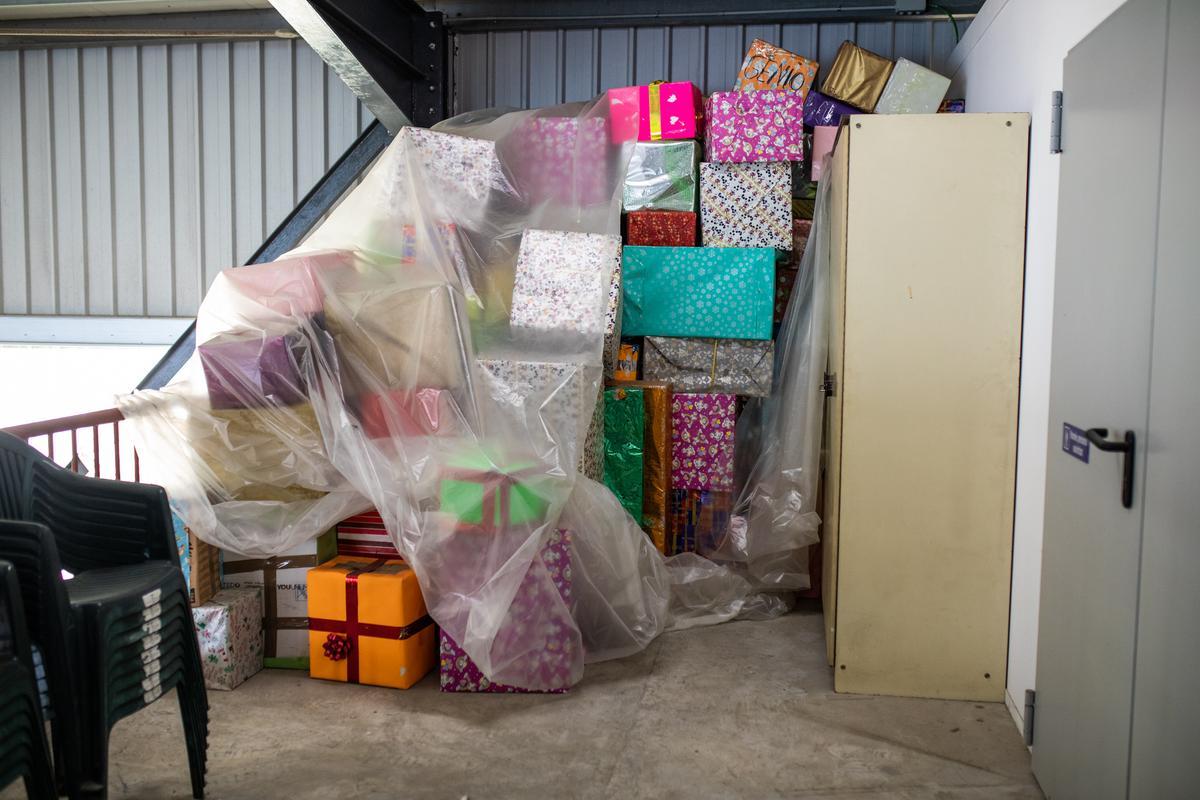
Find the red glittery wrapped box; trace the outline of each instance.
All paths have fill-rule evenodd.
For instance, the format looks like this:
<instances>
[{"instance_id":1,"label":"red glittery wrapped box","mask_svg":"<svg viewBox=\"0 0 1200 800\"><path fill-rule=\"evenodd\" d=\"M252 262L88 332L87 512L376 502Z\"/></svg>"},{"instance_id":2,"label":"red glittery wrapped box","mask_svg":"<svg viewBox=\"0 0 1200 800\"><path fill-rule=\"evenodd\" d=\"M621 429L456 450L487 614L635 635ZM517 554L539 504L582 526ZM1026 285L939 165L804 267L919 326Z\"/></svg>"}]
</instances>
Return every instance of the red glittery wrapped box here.
<instances>
[{"instance_id":1,"label":"red glittery wrapped box","mask_svg":"<svg viewBox=\"0 0 1200 800\"><path fill-rule=\"evenodd\" d=\"M626 225L626 244L646 246L695 246L697 237L697 216L695 212L672 211L640 210L627 213Z\"/></svg>"}]
</instances>

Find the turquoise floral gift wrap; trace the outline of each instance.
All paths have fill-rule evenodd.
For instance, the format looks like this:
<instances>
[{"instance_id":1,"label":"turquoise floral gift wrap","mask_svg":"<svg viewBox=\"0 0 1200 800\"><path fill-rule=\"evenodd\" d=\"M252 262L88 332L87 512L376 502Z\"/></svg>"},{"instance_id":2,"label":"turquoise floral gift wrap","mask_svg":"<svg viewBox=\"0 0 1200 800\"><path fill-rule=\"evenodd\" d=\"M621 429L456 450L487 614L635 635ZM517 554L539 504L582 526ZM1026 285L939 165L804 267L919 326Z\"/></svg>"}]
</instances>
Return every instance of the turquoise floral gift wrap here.
<instances>
[{"instance_id":1,"label":"turquoise floral gift wrap","mask_svg":"<svg viewBox=\"0 0 1200 800\"><path fill-rule=\"evenodd\" d=\"M623 311L622 334L629 336L657 336L763 340L771 340L775 285L775 252L773 248L701 247L649 247L627 246L623 252Z\"/></svg>"}]
</instances>

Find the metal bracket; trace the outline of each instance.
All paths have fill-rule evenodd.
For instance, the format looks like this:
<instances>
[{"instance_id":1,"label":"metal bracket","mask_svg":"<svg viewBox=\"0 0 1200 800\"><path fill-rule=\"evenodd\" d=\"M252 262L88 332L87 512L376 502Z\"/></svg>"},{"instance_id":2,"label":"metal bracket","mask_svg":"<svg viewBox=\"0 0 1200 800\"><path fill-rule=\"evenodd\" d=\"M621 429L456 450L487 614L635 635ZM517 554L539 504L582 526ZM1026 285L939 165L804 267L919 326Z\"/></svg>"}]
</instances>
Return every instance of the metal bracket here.
<instances>
[{"instance_id":1,"label":"metal bracket","mask_svg":"<svg viewBox=\"0 0 1200 800\"><path fill-rule=\"evenodd\" d=\"M1057 154L1062 152L1061 140L1062 130L1063 92L1057 90L1052 92L1050 115L1050 153Z\"/></svg>"},{"instance_id":2,"label":"metal bracket","mask_svg":"<svg viewBox=\"0 0 1200 800\"><path fill-rule=\"evenodd\" d=\"M1027 747L1033 745L1034 739L1034 727L1036 696L1036 691L1028 688L1025 692L1025 696L1023 720L1023 734L1024 742Z\"/></svg>"}]
</instances>

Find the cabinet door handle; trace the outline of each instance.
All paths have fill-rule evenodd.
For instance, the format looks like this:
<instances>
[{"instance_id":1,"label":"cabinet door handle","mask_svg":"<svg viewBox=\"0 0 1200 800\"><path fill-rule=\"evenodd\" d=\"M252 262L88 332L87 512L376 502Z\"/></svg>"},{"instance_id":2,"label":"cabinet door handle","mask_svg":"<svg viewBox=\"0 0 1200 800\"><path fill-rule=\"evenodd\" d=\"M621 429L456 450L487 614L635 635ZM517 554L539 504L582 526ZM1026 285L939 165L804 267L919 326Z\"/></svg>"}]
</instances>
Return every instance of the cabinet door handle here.
<instances>
[{"instance_id":1,"label":"cabinet door handle","mask_svg":"<svg viewBox=\"0 0 1200 800\"><path fill-rule=\"evenodd\" d=\"M1136 448L1136 437L1132 431L1126 431L1123 441L1108 441L1109 432L1107 428L1093 428L1086 431L1086 436L1089 442L1099 450L1105 452L1121 453L1123 457L1122 500L1123 507L1127 509L1132 507L1133 494L1134 460Z\"/></svg>"}]
</instances>

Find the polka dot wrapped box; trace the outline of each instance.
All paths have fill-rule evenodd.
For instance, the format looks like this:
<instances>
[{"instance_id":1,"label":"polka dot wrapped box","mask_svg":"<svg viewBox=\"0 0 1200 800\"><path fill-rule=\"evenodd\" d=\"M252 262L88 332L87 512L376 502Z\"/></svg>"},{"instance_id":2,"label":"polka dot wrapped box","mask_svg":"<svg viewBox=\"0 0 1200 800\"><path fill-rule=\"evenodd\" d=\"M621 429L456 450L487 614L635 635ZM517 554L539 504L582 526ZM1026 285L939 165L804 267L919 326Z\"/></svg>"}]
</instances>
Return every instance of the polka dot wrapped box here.
<instances>
[{"instance_id":1,"label":"polka dot wrapped box","mask_svg":"<svg viewBox=\"0 0 1200 800\"><path fill-rule=\"evenodd\" d=\"M628 336L657 336L771 340L775 290L775 251L768 247L648 247L628 246L623 251L623 304L622 333Z\"/></svg>"},{"instance_id":2,"label":"polka dot wrapped box","mask_svg":"<svg viewBox=\"0 0 1200 800\"><path fill-rule=\"evenodd\" d=\"M766 163L703 163L700 168L702 244L707 247L762 247L792 250L791 164L784 162Z\"/></svg>"}]
</instances>

